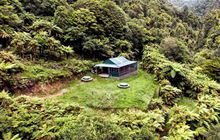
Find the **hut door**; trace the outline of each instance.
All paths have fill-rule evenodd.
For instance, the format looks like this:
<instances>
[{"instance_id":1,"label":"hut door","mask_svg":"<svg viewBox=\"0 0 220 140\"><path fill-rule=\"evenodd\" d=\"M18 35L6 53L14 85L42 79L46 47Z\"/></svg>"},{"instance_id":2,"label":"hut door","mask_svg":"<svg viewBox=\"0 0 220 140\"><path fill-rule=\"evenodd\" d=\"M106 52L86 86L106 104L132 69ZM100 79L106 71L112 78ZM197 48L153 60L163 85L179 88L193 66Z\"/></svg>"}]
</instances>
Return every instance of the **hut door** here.
<instances>
[{"instance_id":1,"label":"hut door","mask_svg":"<svg viewBox=\"0 0 220 140\"><path fill-rule=\"evenodd\" d=\"M119 76L118 71L118 69L116 68L111 68L111 75L114 77L118 77Z\"/></svg>"}]
</instances>

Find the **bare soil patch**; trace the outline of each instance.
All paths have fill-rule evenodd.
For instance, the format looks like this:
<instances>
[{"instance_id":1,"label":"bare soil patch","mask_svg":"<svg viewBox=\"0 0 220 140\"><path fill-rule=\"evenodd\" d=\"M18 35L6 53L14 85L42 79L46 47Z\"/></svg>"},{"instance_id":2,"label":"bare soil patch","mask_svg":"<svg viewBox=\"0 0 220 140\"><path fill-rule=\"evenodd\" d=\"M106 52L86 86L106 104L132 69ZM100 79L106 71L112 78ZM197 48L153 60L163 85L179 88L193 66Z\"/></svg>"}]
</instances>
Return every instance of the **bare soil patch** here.
<instances>
[{"instance_id":1,"label":"bare soil patch","mask_svg":"<svg viewBox=\"0 0 220 140\"><path fill-rule=\"evenodd\" d=\"M63 94L67 92L67 89L64 88L74 79L62 79L64 80L60 80L48 83L39 83L30 88L24 90L20 90L16 91L15 95L17 96L24 95L33 97L37 97L45 99L45 98L49 98L54 96L58 96Z\"/></svg>"}]
</instances>

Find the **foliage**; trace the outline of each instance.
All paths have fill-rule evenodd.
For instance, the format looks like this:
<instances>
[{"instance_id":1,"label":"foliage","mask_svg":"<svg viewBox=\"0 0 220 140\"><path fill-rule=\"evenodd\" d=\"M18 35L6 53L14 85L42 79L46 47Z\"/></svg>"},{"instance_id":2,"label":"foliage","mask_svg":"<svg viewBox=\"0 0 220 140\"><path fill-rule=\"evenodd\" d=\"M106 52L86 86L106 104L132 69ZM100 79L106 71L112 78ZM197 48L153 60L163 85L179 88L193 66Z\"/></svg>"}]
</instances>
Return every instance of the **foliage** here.
<instances>
[{"instance_id":1,"label":"foliage","mask_svg":"<svg viewBox=\"0 0 220 140\"><path fill-rule=\"evenodd\" d=\"M56 25L54 23L47 20L44 20L40 19L42 20L37 20L31 25L30 29L32 30L33 34L37 34L35 32L43 31L47 31L49 36L57 37L57 38L61 36L63 32L63 30Z\"/></svg>"},{"instance_id":2,"label":"foliage","mask_svg":"<svg viewBox=\"0 0 220 140\"><path fill-rule=\"evenodd\" d=\"M114 40L117 38L122 38L124 29L126 25L125 18L125 13L111 1L104 1L88 0L86 1L78 1L74 3L72 7L66 7L62 6L58 7L55 13L55 23L59 26L64 29L64 41L69 45L73 46L75 52L86 57L89 56L93 58L106 58L110 56L116 55L114 51L115 45L116 44ZM122 51L120 47L116 49L120 49L120 53Z\"/></svg>"},{"instance_id":3,"label":"foliage","mask_svg":"<svg viewBox=\"0 0 220 140\"><path fill-rule=\"evenodd\" d=\"M11 4L14 3L7 0L3 0L0 4L0 24L5 24L10 26L14 26L18 25L22 22L20 18L16 12L16 7L14 5L19 4L21 4L17 1L14 2L17 2L13 5Z\"/></svg>"},{"instance_id":4,"label":"foliage","mask_svg":"<svg viewBox=\"0 0 220 140\"><path fill-rule=\"evenodd\" d=\"M176 140L174 139L188 140L192 139L195 132L192 131L188 125L184 124L180 124L178 125L177 125L173 128L169 130L169 137L168 135L167 140Z\"/></svg>"},{"instance_id":5,"label":"foliage","mask_svg":"<svg viewBox=\"0 0 220 140\"><path fill-rule=\"evenodd\" d=\"M58 63L57 62L57 67L56 68L54 64L55 63L50 64L53 66L51 67L55 67L56 69L62 69L68 71L73 75L75 75L85 73L91 70L91 68L94 64L94 62L87 60L82 60L73 58L71 59L65 60Z\"/></svg>"},{"instance_id":6,"label":"foliage","mask_svg":"<svg viewBox=\"0 0 220 140\"><path fill-rule=\"evenodd\" d=\"M219 35L220 27L220 17L219 10L213 10L213 11L209 13L206 17L205 22L205 47L211 48L215 48L219 47L220 39Z\"/></svg>"},{"instance_id":7,"label":"foliage","mask_svg":"<svg viewBox=\"0 0 220 140\"><path fill-rule=\"evenodd\" d=\"M24 67L22 63L20 63L14 55L9 52L5 52L3 51L1 52L0 53L0 90L7 89L5 90L10 90L11 86L13 85L11 81L12 80L12 76L16 74L24 71Z\"/></svg>"},{"instance_id":8,"label":"foliage","mask_svg":"<svg viewBox=\"0 0 220 140\"><path fill-rule=\"evenodd\" d=\"M69 139L73 140L76 139L80 140L87 139L93 140L98 139L113 139L117 140L126 139L126 136L128 132L126 132L126 130L118 126L117 124L113 123L112 123L104 118L99 116L92 116L85 114L81 114L83 115L79 115L75 120L69 121L67 122L69 123L65 123L64 127L61 128L59 135L60 135L59 138L64 139Z\"/></svg>"},{"instance_id":9,"label":"foliage","mask_svg":"<svg viewBox=\"0 0 220 140\"><path fill-rule=\"evenodd\" d=\"M206 140L219 139L220 138L219 135L220 129L219 125L215 125L217 126L214 126L208 131L203 134L198 138L203 139L208 139Z\"/></svg>"},{"instance_id":10,"label":"foliage","mask_svg":"<svg viewBox=\"0 0 220 140\"><path fill-rule=\"evenodd\" d=\"M217 117L219 112L218 108L218 102L216 105L216 100L220 99L219 98L211 95L200 95L199 99L197 104L193 110L190 110L183 106L175 106L170 110L169 115L169 120L167 124L171 129L169 131L168 139L173 139L177 138L182 139L191 139L196 136L199 137L203 136L203 135L208 133L213 128L217 122L218 124L218 117ZM217 109L215 112L212 107L213 104ZM207 101L208 97L210 102L206 102ZM180 134L185 132L185 135ZM202 101L206 100L205 102L204 102ZM195 132L194 128L196 128Z\"/></svg>"},{"instance_id":11,"label":"foliage","mask_svg":"<svg viewBox=\"0 0 220 140\"><path fill-rule=\"evenodd\" d=\"M202 0L193 10L191 7L175 8L164 0L59 0L0 0L0 90L10 91L12 95L17 89L27 89L40 82L44 83L71 77L78 77L83 74L89 72L91 68L97 61L116 56L123 56L127 58L141 61L141 67L153 76L140 71L140 75L129 78L123 81L131 82L131 88L123 91L116 87L117 81L113 80L96 78L92 83L85 84L74 82L70 85L70 91L65 95L57 99L61 102L44 101L23 96L12 98L5 92L0 92L0 139L129 139L205 139L218 138L219 109L219 94L220 90L219 77L220 38L219 33L220 29L219 2L215 0ZM154 78L159 82L160 88L157 88ZM81 106L75 105L71 102L77 102ZM202 13L198 17L197 12Z\"/></svg>"},{"instance_id":12,"label":"foliage","mask_svg":"<svg viewBox=\"0 0 220 140\"><path fill-rule=\"evenodd\" d=\"M11 132L9 132L4 134L3 135L3 140L21 140L21 137L20 139L18 134L14 136L12 136Z\"/></svg>"},{"instance_id":13,"label":"foliage","mask_svg":"<svg viewBox=\"0 0 220 140\"><path fill-rule=\"evenodd\" d=\"M219 71L220 65L218 62L219 61L210 60L206 60L202 63L204 64L201 66L204 73L206 74L211 78L219 82L220 78L219 75L220 77L219 73L220 75Z\"/></svg>"},{"instance_id":14,"label":"foliage","mask_svg":"<svg viewBox=\"0 0 220 140\"><path fill-rule=\"evenodd\" d=\"M66 2L61 0L50 0L46 1L42 0L36 0L32 1L28 0L20 0L20 2L21 2L23 6L26 11L34 13L36 15L49 16L47 15L52 16L53 16L53 15L55 11L57 6L61 5L66 4Z\"/></svg>"},{"instance_id":15,"label":"foliage","mask_svg":"<svg viewBox=\"0 0 220 140\"><path fill-rule=\"evenodd\" d=\"M65 106L58 102L44 102L38 99L31 99L25 96L14 98L9 97L6 93L1 93L0 96L1 103L0 106L2 114L0 118L0 128L4 128L0 132L8 135L12 135L18 133L22 139L86 139L84 138L93 139L115 139L150 138L154 138L159 136L153 133L157 130L162 130L164 120L163 118L162 111L158 110L148 111L150 112L134 111L123 111L108 117L108 118L100 116L92 111L86 110L82 108L75 105L71 105Z\"/></svg>"},{"instance_id":16,"label":"foliage","mask_svg":"<svg viewBox=\"0 0 220 140\"><path fill-rule=\"evenodd\" d=\"M186 46L182 43L174 38L164 38L166 39L162 40L161 45L161 51L168 59L173 60L179 62L187 62L189 58L189 52Z\"/></svg>"},{"instance_id":17,"label":"foliage","mask_svg":"<svg viewBox=\"0 0 220 140\"><path fill-rule=\"evenodd\" d=\"M57 103L42 103L42 101L38 100L30 100L29 98L25 97L19 97L15 99L12 99L8 96L0 94L3 103L8 100L11 99L11 102L6 106L2 106L5 104L1 104L1 111L2 115L0 118L0 122L1 128L5 129L1 129L1 133L5 133L10 132L13 134L15 133L19 134L20 137L24 139L37 138L45 138L50 139L54 137L56 132L58 131L54 125L54 118L56 117L60 117L65 116L65 107L62 108L61 106L57 105ZM74 111L77 115L77 108L76 106Z\"/></svg>"},{"instance_id":18,"label":"foliage","mask_svg":"<svg viewBox=\"0 0 220 140\"><path fill-rule=\"evenodd\" d=\"M93 63L89 61L80 61L76 59L71 59L62 61L58 63L54 62L49 63L43 66L36 64L32 62L23 62L23 63L13 54L9 52L5 52L4 51L0 52L0 89L2 90L4 89L13 92L17 89L24 89L30 87L39 82L41 82L45 83L54 81L60 79L70 77L74 75L81 74L86 72L89 71Z\"/></svg>"},{"instance_id":19,"label":"foliage","mask_svg":"<svg viewBox=\"0 0 220 140\"><path fill-rule=\"evenodd\" d=\"M190 69L190 68L182 64L177 63L173 62L170 61L165 58L164 55L160 54L158 50L151 48L148 47L144 53L143 62L142 66L145 69L149 72L153 73L157 75L158 80L161 80L168 79L172 86L176 87L183 91L183 94L193 96L197 96L198 93L204 92L215 93L219 91L220 85L217 83L208 78L207 76Z\"/></svg>"},{"instance_id":20,"label":"foliage","mask_svg":"<svg viewBox=\"0 0 220 140\"><path fill-rule=\"evenodd\" d=\"M88 42L87 40L83 45L83 52L84 52L90 55L91 56L93 56L93 58L97 58L97 54L98 55L99 55L98 57L105 57L103 58L110 56L114 55L113 54L111 46L109 43L109 42L108 38L98 39L94 39L88 38Z\"/></svg>"},{"instance_id":21,"label":"foliage","mask_svg":"<svg viewBox=\"0 0 220 140\"><path fill-rule=\"evenodd\" d=\"M75 51L75 53L87 58L91 58L102 59L114 56L122 55L130 58L134 57L140 59L145 45L150 43L159 44L166 36L174 36L178 38L178 40L182 40L181 47L184 43L191 47L197 43L192 41L193 39L197 39L197 32L190 29L190 25L195 22L198 23L193 13L188 12L189 16L185 16L184 19L178 14L179 10L172 10L172 7L166 3L142 0L132 1L116 1L116 3L110 0L100 0L72 1L50 0L49 1L35 0L31 2L27 0L14 1L14 3L8 0L4 0L1 4L4 8L10 9L2 11L3 16L8 10L8 15L15 15L13 16L4 16L4 19L13 23L8 25L6 21L1 27L0 25L2 37L8 36L7 39L2 39L3 46L6 47L11 44L13 50L23 58L31 58L29 59L43 58L47 60L56 59L62 59L63 55L68 58L71 51L66 52L66 47ZM123 41L124 47L118 44ZM127 44L125 49L124 49L125 42ZM17 17L14 19L9 19L13 17ZM21 24L23 27L19 30ZM115 4L118 3L121 7Z\"/></svg>"},{"instance_id":22,"label":"foliage","mask_svg":"<svg viewBox=\"0 0 220 140\"><path fill-rule=\"evenodd\" d=\"M25 67L25 71L21 74L21 78L24 79L32 78L36 80L46 81L47 80L55 80L56 78L68 76L68 72L64 71L57 71L59 70L45 68L41 66L37 65L33 66L27 66Z\"/></svg>"},{"instance_id":23,"label":"foliage","mask_svg":"<svg viewBox=\"0 0 220 140\"><path fill-rule=\"evenodd\" d=\"M165 103L169 105L173 105L175 103L175 99L181 97L182 95L182 91L179 89L170 85L164 85L166 86L162 86L160 90L159 96L162 98Z\"/></svg>"}]
</instances>

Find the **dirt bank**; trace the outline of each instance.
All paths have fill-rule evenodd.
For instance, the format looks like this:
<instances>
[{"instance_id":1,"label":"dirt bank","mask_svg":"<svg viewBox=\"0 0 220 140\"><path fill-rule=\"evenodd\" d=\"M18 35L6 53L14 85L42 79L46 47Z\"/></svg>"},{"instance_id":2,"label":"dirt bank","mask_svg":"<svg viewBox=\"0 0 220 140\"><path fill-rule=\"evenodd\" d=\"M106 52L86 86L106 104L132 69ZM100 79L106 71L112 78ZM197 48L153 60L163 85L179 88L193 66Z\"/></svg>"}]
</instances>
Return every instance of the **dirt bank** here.
<instances>
[{"instance_id":1,"label":"dirt bank","mask_svg":"<svg viewBox=\"0 0 220 140\"><path fill-rule=\"evenodd\" d=\"M73 78L67 78L69 79L64 79L48 83L40 83L36 84L30 88L28 88L24 90L19 90L15 91L15 95L17 96L24 95L43 98L48 98L52 96L63 94L63 92L67 92L68 91L64 90L69 84L72 80L76 80Z\"/></svg>"}]
</instances>

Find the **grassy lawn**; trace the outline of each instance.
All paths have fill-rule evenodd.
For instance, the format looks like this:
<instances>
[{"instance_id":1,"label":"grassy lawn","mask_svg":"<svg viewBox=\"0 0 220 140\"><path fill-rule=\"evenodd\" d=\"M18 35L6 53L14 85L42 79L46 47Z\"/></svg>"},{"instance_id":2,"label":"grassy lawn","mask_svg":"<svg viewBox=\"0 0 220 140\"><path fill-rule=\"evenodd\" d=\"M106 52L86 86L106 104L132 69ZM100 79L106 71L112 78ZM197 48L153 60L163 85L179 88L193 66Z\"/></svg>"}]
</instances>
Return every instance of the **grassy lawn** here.
<instances>
[{"instance_id":1,"label":"grassy lawn","mask_svg":"<svg viewBox=\"0 0 220 140\"><path fill-rule=\"evenodd\" d=\"M84 83L79 80L77 80L73 81L68 88L67 86L68 92L61 96L55 98L58 98L56 99L67 104L72 103L77 103L80 105L94 108L109 109L135 108L142 109L146 109L157 87L157 83L155 81L153 76L142 71L139 71L138 75L132 76L123 80L117 80L109 78L106 79L98 77L94 75L90 76L94 77L94 81L88 83ZM126 82L130 84L130 88L128 89L118 89L117 84L121 82Z\"/></svg>"}]
</instances>

